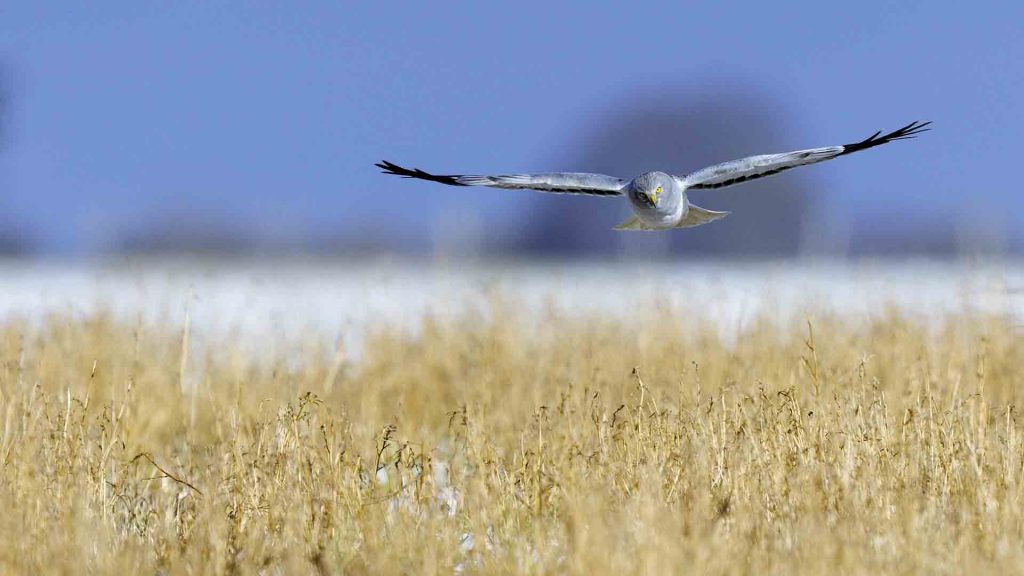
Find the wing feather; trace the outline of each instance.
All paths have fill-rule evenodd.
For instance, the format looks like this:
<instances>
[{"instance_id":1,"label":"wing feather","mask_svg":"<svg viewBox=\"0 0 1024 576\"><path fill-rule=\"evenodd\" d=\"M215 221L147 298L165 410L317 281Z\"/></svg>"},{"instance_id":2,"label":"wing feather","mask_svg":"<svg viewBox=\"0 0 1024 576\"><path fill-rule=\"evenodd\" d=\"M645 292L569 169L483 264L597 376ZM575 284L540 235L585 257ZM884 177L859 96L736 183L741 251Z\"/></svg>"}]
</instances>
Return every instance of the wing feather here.
<instances>
[{"instance_id":1,"label":"wing feather","mask_svg":"<svg viewBox=\"0 0 1024 576\"><path fill-rule=\"evenodd\" d=\"M930 122L915 122L884 135L879 131L866 139L852 144L802 150L784 153L755 156L731 161L711 166L690 174L680 179L684 186L691 189L711 189L723 187L773 175L789 169L821 162L898 140L914 138L918 134L929 130Z\"/></svg>"},{"instance_id":2,"label":"wing feather","mask_svg":"<svg viewBox=\"0 0 1024 576\"><path fill-rule=\"evenodd\" d=\"M509 189L529 189L547 192L596 195L601 196L618 196L629 181L618 178L600 174L567 172L532 174L482 175L437 175L428 173L418 169L408 169L386 161L375 164L385 173L402 177L426 180L454 186L480 186Z\"/></svg>"}]
</instances>

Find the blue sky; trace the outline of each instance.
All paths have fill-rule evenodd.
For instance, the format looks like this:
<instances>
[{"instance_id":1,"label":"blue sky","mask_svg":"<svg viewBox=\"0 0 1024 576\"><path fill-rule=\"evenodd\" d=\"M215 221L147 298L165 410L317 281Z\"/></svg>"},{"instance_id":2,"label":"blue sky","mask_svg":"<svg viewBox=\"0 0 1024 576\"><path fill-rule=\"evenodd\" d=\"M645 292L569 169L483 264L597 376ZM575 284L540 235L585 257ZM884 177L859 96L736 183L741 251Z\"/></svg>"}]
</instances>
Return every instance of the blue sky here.
<instances>
[{"instance_id":1,"label":"blue sky","mask_svg":"<svg viewBox=\"0 0 1024 576\"><path fill-rule=\"evenodd\" d=\"M0 9L0 61L11 76L12 105L8 139L0 155L0 223L30 231L47 251L76 254L96 249L115 232L176 215L223 220L285 237L371 229L409 238L425 237L445 215L471 209L492 230L528 216L522 193L475 191L387 179L371 165L382 157L442 172L496 172L573 170L559 163L611 105L664 89L722 82L772 96L764 113L785 117L792 149L847 142L918 119L934 120L936 130L917 140L813 168L827 192L827 217L843 220L969 218L1018 234L1024 227L1024 197L1014 176L1024 148L1022 3L928 2L874 3L690 3L656 4L519 2L512 4L263 3L257 6L212 2L42 4L7 0ZM745 150L738 144L735 156L783 150ZM683 173L698 166L662 167Z\"/></svg>"}]
</instances>

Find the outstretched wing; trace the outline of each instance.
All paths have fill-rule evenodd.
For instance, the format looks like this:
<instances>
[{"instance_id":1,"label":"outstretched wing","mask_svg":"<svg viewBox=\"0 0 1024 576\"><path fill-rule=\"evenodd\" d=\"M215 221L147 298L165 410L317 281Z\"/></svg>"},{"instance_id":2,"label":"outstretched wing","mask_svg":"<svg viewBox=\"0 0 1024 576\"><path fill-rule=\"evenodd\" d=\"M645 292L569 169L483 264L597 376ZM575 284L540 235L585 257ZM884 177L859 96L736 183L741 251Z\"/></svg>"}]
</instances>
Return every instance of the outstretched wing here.
<instances>
[{"instance_id":1,"label":"outstretched wing","mask_svg":"<svg viewBox=\"0 0 1024 576\"><path fill-rule=\"evenodd\" d=\"M386 161L375 164L386 174L431 181L457 186L483 186L510 189L529 189L557 193L585 194L603 196L618 196L629 181L605 175L588 173L558 173L491 175L434 175L418 169L408 169Z\"/></svg>"},{"instance_id":2,"label":"outstretched wing","mask_svg":"<svg viewBox=\"0 0 1024 576\"><path fill-rule=\"evenodd\" d=\"M784 153L755 156L714 165L697 171L679 179L687 189L705 189L718 188L772 175L793 168L828 160L898 140L913 138L918 134L929 130L930 122L914 122L883 136L880 130L865 140L851 144L802 150Z\"/></svg>"}]
</instances>

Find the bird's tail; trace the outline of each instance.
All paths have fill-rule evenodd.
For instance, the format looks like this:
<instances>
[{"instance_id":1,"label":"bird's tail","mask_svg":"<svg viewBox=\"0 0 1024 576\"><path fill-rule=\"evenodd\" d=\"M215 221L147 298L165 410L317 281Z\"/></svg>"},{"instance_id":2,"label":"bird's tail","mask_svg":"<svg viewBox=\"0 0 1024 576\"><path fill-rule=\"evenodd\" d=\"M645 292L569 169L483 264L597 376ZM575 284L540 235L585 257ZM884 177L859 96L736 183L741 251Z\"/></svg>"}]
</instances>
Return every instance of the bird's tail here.
<instances>
[{"instance_id":1,"label":"bird's tail","mask_svg":"<svg viewBox=\"0 0 1024 576\"><path fill-rule=\"evenodd\" d=\"M705 224L724 218L731 213L727 211L716 211L708 210L690 203L687 215L674 228L685 228L699 226Z\"/></svg>"},{"instance_id":2,"label":"bird's tail","mask_svg":"<svg viewBox=\"0 0 1024 576\"><path fill-rule=\"evenodd\" d=\"M635 214L618 225L614 227L614 230L619 231L652 231L657 229L644 224Z\"/></svg>"}]
</instances>

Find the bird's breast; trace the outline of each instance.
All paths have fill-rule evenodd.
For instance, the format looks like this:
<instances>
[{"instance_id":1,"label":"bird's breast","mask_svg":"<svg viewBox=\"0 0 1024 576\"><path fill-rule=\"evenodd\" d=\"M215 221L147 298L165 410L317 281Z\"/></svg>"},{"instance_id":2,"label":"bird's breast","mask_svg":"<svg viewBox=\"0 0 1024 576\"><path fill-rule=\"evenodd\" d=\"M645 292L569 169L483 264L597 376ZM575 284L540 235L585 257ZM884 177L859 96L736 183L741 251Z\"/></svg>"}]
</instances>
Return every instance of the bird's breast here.
<instances>
[{"instance_id":1,"label":"bird's breast","mask_svg":"<svg viewBox=\"0 0 1024 576\"><path fill-rule=\"evenodd\" d=\"M680 200L671 206L653 207L631 200L630 204L634 212L640 220L649 226L660 228L671 228L676 226L686 215L688 211L688 203L684 195Z\"/></svg>"}]
</instances>

